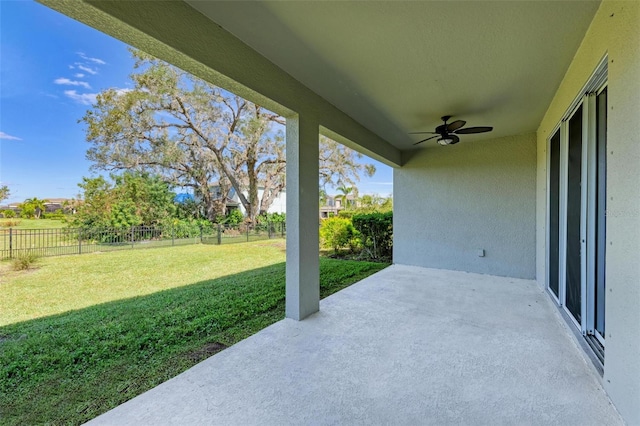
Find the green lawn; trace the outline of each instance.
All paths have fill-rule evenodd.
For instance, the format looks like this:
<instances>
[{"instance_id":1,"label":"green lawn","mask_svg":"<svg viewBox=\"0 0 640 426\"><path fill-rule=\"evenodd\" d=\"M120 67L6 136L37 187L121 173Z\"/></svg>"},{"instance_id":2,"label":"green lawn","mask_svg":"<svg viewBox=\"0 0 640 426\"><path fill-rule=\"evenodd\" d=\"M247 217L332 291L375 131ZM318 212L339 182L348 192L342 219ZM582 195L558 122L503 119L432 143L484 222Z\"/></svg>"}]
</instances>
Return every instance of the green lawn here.
<instances>
[{"instance_id":1,"label":"green lawn","mask_svg":"<svg viewBox=\"0 0 640 426\"><path fill-rule=\"evenodd\" d=\"M25 273L9 272L10 262L0 262L0 299L0 326L12 323L51 315L117 300L146 295L203 281L234 274L252 269L284 262L285 256L283 240L271 240L260 243L231 244L223 247L207 245L196 245L138 250L126 250L114 252L99 252L72 256L41 258L37 265L38 269Z\"/></svg>"},{"instance_id":2,"label":"green lawn","mask_svg":"<svg viewBox=\"0 0 640 426\"><path fill-rule=\"evenodd\" d=\"M22 273L8 272L6 262L0 264L3 269L0 284L0 355L0 424L80 424L167 380L221 349L235 343L284 317L284 240L271 240L244 244L215 246L200 245L41 259L39 269ZM321 296L324 297L384 268L385 264L325 259L321 259Z\"/></svg>"},{"instance_id":3,"label":"green lawn","mask_svg":"<svg viewBox=\"0 0 640 426\"><path fill-rule=\"evenodd\" d=\"M44 229L61 228L66 226L65 222L61 220L47 219L28 219L14 218L10 219L4 218L0 218L0 228L8 228L8 223L18 222L17 225L10 226L15 229Z\"/></svg>"},{"instance_id":4,"label":"green lawn","mask_svg":"<svg viewBox=\"0 0 640 426\"><path fill-rule=\"evenodd\" d=\"M9 257L9 248L12 247L14 251L14 256L20 252L15 250L44 247L47 246L57 247L61 245L67 245L61 243L60 238L54 235L59 233L60 228L66 227L66 223L60 220L44 219L22 219L18 218L12 219L0 218L0 259ZM49 229L55 229L55 231L45 231ZM10 238L10 232L14 235Z\"/></svg>"},{"instance_id":5,"label":"green lawn","mask_svg":"<svg viewBox=\"0 0 640 426\"><path fill-rule=\"evenodd\" d=\"M114 251L201 243L206 244L226 244L250 242L284 237L284 233L278 228L275 232L269 233L266 228L258 228L247 232L237 229L226 229L219 237L217 228L197 232L188 237L183 233L174 234L170 228L137 227L135 232L136 238L132 243L128 230L108 228L104 229L99 228L79 231L79 228L65 227L65 221L24 219L0 219L0 260L18 257L30 253L40 256L52 256L94 252Z\"/></svg>"}]
</instances>

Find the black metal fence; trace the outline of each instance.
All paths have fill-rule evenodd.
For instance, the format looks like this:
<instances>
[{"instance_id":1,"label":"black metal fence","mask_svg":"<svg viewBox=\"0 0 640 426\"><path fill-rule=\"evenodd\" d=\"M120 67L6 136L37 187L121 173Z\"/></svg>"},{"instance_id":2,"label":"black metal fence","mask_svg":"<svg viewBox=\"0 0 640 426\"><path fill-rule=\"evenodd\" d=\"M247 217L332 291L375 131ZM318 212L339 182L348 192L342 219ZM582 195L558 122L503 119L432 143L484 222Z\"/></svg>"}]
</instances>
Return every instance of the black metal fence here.
<instances>
[{"instance_id":1,"label":"black metal fence","mask_svg":"<svg viewBox=\"0 0 640 426\"><path fill-rule=\"evenodd\" d=\"M123 228L109 228L93 229L77 228L31 229L0 228L0 259L13 259L25 253L32 253L41 257L131 249L196 244L212 244L216 245L245 242L286 237L286 227L284 223L264 223L256 225L216 225L201 227L192 227L187 229L178 227L156 227L138 226Z\"/></svg>"}]
</instances>

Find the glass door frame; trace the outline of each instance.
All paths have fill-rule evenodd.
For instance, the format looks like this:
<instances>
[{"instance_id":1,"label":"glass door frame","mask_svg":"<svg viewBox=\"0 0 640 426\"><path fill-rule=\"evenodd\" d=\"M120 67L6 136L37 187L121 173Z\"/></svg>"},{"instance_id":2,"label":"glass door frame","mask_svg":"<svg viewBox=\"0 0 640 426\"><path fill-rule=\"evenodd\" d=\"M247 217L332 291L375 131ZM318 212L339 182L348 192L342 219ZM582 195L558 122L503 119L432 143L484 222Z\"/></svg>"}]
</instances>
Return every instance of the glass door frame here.
<instances>
[{"instance_id":1,"label":"glass door frame","mask_svg":"<svg viewBox=\"0 0 640 426\"><path fill-rule=\"evenodd\" d=\"M597 223L599 213L597 208L598 188L598 147L597 98L608 86L608 82L604 81L596 90L585 96L588 107L588 121L584 126L587 133L587 140L582 142L586 149L583 153L583 162L586 166L583 171L583 182L587 182L583 187L583 196L587 194L586 202L583 199L584 209L586 211L585 236L586 241L585 246L586 259L583 260L583 271L586 275L584 285L587 292L583 301L585 312L587 313L583 333L594 336L604 348L605 339L596 328L596 301L597 283L596 270L595 266L598 262L597 253L598 240L597 236L598 232ZM601 220L606 220L606 215Z\"/></svg>"},{"instance_id":2,"label":"glass door frame","mask_svg":"<svg viewBox=\"0 0 640 426\"><path fill-rule=\"evenodd\" d=\"M598 214L596 201L598 192L597 169L597 97L607 86L607 56L605 56L581 91L568 108L559 124L555 126L546 141L546 246L545 288L555 302L561 307L575 327L584 335L593 335L604 348L604 337L596 330L595 321L596 303L595 292L597 288L595 268L597 257L596 219ZM566 306L567 262L567 215L568 193L569 121L582 106L582 144L580 238L580 252L581 322L577 321ZM560 132L558 204L559 208L558 229L558 295L556 296L550 287L551 225L551 142L558 131Z\"/></svg>"},{"instance_id":3,"label":"glass door frame","mask_svg":"<svg viewBox=\"0 0 640 426\"><path fill-rule=\"evenodd\" d=\"M564 300L564 286L561 281L564 276L563 269L564 262L563 260L565 233L562 213L564 209L563 202L566 198L564 194L564 189L563 185L565 172L563 164L565 164L563 150L561 125L559 124L554 127L546 141L546 186L547 190L546 209L546 249L545 288L558 305L562 305L561 300ZM558 163L559 161L558 194L558 270L558 295L555 294L550 285L550 276L551 252L550 245L553 240L551 234L551 198L552 194L551 189L551 148L552 140L560 132Z\"/></svg>"}]
</instances>

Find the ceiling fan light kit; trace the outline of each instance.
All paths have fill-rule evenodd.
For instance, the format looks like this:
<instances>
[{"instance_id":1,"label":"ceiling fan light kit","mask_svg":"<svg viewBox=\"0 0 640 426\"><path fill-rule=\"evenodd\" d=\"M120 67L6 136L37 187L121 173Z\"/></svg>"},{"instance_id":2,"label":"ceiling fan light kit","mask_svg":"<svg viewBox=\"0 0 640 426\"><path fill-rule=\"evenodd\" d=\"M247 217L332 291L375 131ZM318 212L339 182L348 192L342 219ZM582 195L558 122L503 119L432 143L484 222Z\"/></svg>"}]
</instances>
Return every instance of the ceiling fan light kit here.
<instances>
[{"instance_id":1,"label":"ceiling fan light kit","mask_svg":"<svg viewBox=\"0 0 640 426\"><path fill-rule=\"evenodd\" d=\"M436 136L432 136L417 142L413 145L417 145L426 141L437 138L437 143L443 146L456 144L460 141L459 134L468 134L483 133L492 131L494 127L484 126L463 128L467 121L457 120L447 124L447 122L452 116L443 116L442 119L444 124L440 125L435 128L435 132L415 132L410 134L433 134Z\"/></svg>"}]
</instances>

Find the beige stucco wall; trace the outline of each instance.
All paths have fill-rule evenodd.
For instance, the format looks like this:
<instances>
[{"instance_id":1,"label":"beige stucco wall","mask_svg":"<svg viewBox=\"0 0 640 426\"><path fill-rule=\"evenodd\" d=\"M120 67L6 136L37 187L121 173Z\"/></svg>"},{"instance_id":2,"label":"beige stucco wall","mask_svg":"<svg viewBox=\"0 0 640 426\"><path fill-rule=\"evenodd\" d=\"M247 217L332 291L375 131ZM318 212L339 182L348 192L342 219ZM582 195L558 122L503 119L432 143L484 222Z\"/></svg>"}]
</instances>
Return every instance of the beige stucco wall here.
<instances>
[{"instance_id":1,"label":"beige stucco wall","mask_svg":"<svg viewBox=\"0 0 640 426\"><path fill-rule=\"evenodd\" d=\"M629 424L640 424L640 3L633 1L618 2L604 1L594 19L538 129L537 136L537 279L544 287L546 272L545 257L546 223L546 141L603 56L608 53L608 91L607 178L607 229L606 278L607 288L606 311L606 344L604 384L615 405Z\"/></svg>"},{"instance_id":2,"label":"beige stucco wall","mask_svg":"<svg viewBox=\"0 0 640 426\"><path fill-rule=\"evenodd\" d=\"M394 170L394 263L532 279L535 275L535 133L477 142L464 141L452 146L442 147L434 144L417 152L402 168ZM485 250L485 257L479 257L477 250Z\"/></svg>"}]
</instances>

